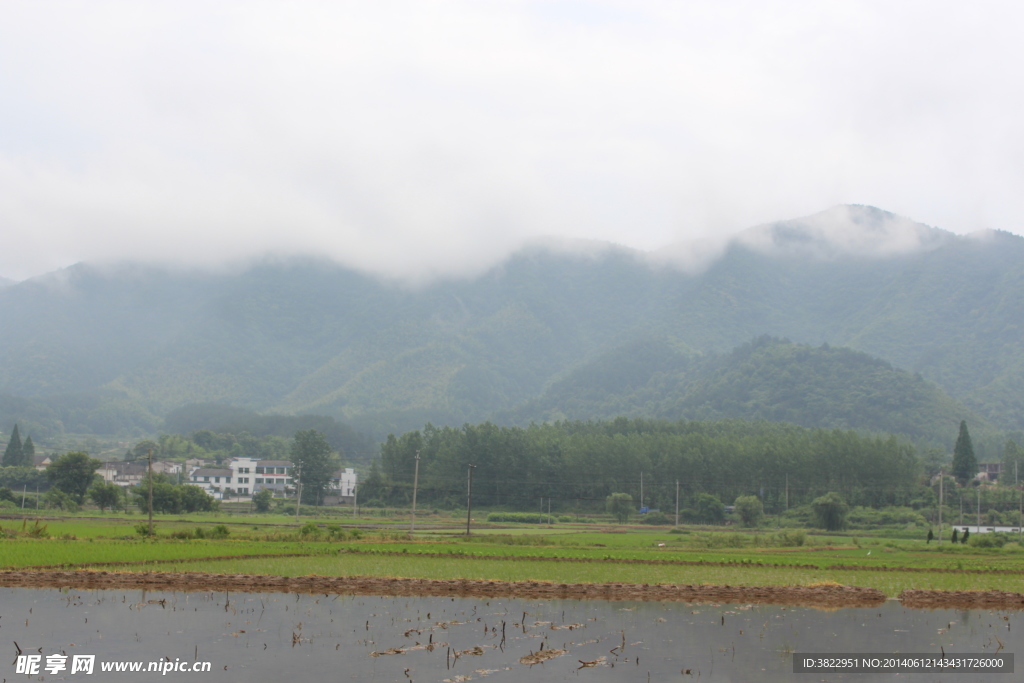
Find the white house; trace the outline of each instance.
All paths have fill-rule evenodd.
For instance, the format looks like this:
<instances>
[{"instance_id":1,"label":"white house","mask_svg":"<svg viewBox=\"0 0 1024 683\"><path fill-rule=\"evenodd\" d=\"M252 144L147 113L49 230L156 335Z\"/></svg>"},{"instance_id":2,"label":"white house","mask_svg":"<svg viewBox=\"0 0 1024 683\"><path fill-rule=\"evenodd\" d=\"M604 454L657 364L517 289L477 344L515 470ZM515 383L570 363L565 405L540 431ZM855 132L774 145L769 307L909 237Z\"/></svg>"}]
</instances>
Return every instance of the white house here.
<instances>
[{"instance_id":1,"label":"white house","mask_svg":"<svg viewBox=\"0 0 1024 683\"><path fill-rule=\"evenodd\" d=\"M256 459L245 457L237 457L232 459L227 463L232 472L233 484L232 488L235 495L248 497L255 493L254 483L253 482L255 470L258 462Z\"/></svg>"},{"instance_id":2,"label":"white house","mask_svg":"<svg viewBox=\"0 0 1024 683\"><path fill-rule=\"evenodd\" d=\"M345 469L334 472L330 484L331 494L338 496L342 501L351 502L354 498L357 481L357 476L353 468L343 468Z\"/></svg>"},{"instance_id":3,"label":"white house","mask_svg":"<svg viewBox=\"0 0 1024 683\"><path fill-rule=\"evenodd\" d=\"M199 467L192 470L188 477L189 483L199 486L216 499L225 499L233 497L249 497L264 489L269 489L276 496L280 497L295 494L294 462L283 460L261 460L244 457L232 459L220 467ZM329 496L334 496L340 501L351 502L354 497L358 477L352 467L334 472L331 479Z\"/></svg>"},{"instance_id":4,"label":"white house","mask_svg":"<svg viewBox=\"0 0 1024 683\"><path fill-rule=\"evenodd\" d=\"M204 468L196 468L189 476L189 483L203 489L207 494L216 499L220 500L224 499L226 493L231 494L230 484L233 476L232 470L227 468Z\"/></svg>"},{"instance_id":5,"label":"white house","mask_svg":"<svg viewBox=\"0 0 1024 683\"><path fill-rule=\"evenodd\" d=\"M285 495L294 487L293 472L294 465L291 461L281 460L258 460L253 467L254 471L252 492L257 492L263 489L269 489L276 495Z\"/></svg>"}]
</instances>

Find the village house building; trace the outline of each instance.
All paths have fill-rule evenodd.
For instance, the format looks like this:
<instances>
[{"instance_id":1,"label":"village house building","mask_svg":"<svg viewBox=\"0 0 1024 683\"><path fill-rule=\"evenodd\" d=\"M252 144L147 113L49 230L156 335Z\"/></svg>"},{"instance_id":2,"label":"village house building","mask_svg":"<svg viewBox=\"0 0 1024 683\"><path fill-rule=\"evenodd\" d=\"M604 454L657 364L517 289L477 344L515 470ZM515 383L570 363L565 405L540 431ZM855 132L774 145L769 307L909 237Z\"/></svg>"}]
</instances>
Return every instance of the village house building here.
<instances>
[{"instance_id":1,"label":"village house building","mask_svg":"<svg viewBox=\"0 0 1024 683\"><path fill-rule=\"evenodd\" d=\"M343 502L350 503L354 501L355 491L357 483L357 477L354 468L344 468L333 473L330 485L331 490L330 494L337 497L339 502Z\"/></svg>"},{"instance_id":2,"label":"village house building","mask_svg":"<svg viewBox=\"0 0 1024 683\"><path fill-rule=\"evenodd\" d=\"M994 462L992 463L979 463L978 467L979 471L975 478L984 481L996 481L1001 473L1002 469L1002 463L998 462Z\"/></svg>"},{"instance_id":3,"label":"village house building","mask_svg":"<svg viewBox=\"0 0 1024 683\"><path fill-rule=\"evenodd\" d=\"M119 486L125 487L137 485L144 479L148 471L148 463L137 461L109 461L103 463L96 471L106 483L113 483Z\"/></svg>"},{"instance_id":4,"label":"village house building","mask_svg":"<svg viewBox=\"0 0 1024 683\"><path fill-rule=\"evenodd\" d=\"M215 467L196 468L189 476L189 483L201 488L209 495L218 500L224 499L226 493L230 495L235 492L231 486L233 474L232 469Z\"/></svg>"},{"instance_id":5,"label":"village house building","mask_svg":"<svg viewBox=\"0 0 1024 683\"><path fill-rule=\"evenodd\" d=\"M188 477L188 483L201 487L209 495L219 500L234 498L248 498L264 489L270 490L275 497L286 497L295 495L294 462L285 460L261 460L245 457L232 459L220 466L206 466L193 468ZM329 484L330 490L326 503L332 497L334 502L350 502L354 501L357 476L353 468L346 468L334 472Z\"/></svg>"},{"instance_id":6,"label":"village house building","mask_svg":"<svg viewBox=\"0 0 1024 683\"><path fill-rule=\"evenodd\" d=\"M285 460L259 460L254 463L253 493L263 489L269 489L276 495L285 496L294 487L293 472L294 466L293 462Z\"/></svg>"}]
</instances>

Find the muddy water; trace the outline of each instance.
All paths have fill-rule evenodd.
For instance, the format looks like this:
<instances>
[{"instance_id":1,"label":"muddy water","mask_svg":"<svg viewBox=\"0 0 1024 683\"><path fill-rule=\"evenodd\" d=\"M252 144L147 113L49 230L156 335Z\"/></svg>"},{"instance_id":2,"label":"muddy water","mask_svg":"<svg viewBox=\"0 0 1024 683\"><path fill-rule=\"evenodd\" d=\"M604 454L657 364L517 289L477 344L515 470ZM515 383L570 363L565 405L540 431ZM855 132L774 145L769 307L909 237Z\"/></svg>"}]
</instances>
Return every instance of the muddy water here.
<instances>
[{"instance_id":1,"label":"muddy water","mask_svg":"<svg viewBox=\"0 0 1024 683\"><path fill-rule=\"evenodd\" d=\"M42 673L43 680L268 682L290 681L487 681L517 683L557 681L676 681L907 680L908 675L793 674L792 652L940 652L994 653L1003 644L1002 654L1015 652L1024 629L1022 612L905 609L892 600L878 607L830 610L764 605L502 599L381 597L266 593L203 593L2 588L0 592L0 646L8 650L0 674L9 681L29 679L15 674L16 646L32 654L96 654L95 674ZM101 673L103 661L210 661L210 673ZM964 675L910 675L910 680L964 681ZM992 683L1020 679L1010 674L983 676Z\"/></svg>"}]
</instances>

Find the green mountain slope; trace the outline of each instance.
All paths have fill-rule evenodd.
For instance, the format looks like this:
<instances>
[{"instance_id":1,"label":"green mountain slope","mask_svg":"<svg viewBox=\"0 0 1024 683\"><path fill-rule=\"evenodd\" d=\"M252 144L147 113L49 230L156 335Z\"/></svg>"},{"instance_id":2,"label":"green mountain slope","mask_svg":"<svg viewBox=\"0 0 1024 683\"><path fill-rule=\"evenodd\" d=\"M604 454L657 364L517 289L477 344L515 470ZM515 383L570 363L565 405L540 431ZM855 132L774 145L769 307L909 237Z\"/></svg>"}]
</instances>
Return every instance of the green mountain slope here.
<instances>
[{"instance_id":1,"label":"green mountain slope","mask_svg":"<svg viewBox=\"0 0 1024 683\"><path fill-rule=\"evenodd\" d=\"M679 364L695 354L722 354L764 333L817 347L824 343L863 351L929 380L1001 429L1021 429L1024 418L1024 238L1000 232L961 238L869 207L840 207L816 216L755 228L736 239L714 262L695 272L671 266L669 252L652 257L620 248L577 254L530 247L478 278L438 281L414 290L326 262L304 259L265 262L237 272L204 273L131 266L102 269L83 265L0 289L0 392L48 406L71 396L137 409L144 422L190 403L219 402L259 411L327 414L379 435L433 423L478 422L537 398L567 374L612 351L625 364L649 362L617 350L637 340L668 339L680 354ZM815 407L783 400L776 411L813 416ZM624 411L654 401L616 391ZM584 395L552 409L573 413L573 400L588 402Z\"/></svg>"},{"instance_id":2,"label":"green mountain slope","mask_svg":"<svg viewBox=\"0 0 1024 683\"><path fill-rule=\"evenodd\" d=\"M943 447L955 439L960 419L970 419L977 434L993 431L988 424L931 382L861 352L828 346L812 347L764 336L723 355L697 356L663 339L632 343L604 354L553 383L541 396L499 417L521 424L537 421L607 419L619 416L701 420L742 419L787 422L804 426L903 434L920 443Z\"/></svg>"}]
</instances>

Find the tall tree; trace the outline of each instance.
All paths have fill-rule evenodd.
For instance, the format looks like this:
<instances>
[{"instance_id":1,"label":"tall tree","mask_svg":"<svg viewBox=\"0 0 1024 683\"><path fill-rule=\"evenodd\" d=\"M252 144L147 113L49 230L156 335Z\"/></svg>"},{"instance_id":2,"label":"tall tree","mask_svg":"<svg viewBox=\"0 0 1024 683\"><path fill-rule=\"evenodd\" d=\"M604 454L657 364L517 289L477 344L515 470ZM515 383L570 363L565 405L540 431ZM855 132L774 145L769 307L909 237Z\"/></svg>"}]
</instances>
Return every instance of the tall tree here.
<instances>
[{"instance_id":1,"label":"tall tree","mask_svg":"<svg viewBox=\"0 0 1024 683\"><path fill-rule=\"evenodd\" d=\"M120 501L122 488L111 482L96 482L88 491L88 495L92 500L101 510L109 509L113 510Z\"/></svg>"},{"instance_id":2,"label":"tall tree","mask_svg":"<svg viewBox=\"0 0 1024 683\"><path fill-rule=\"evenodd\" d=\"M1024 448L1021 448L1014 440L1010 440L1005 444L1003 458L1003 472L1000 478L1005 481L1010 481L1010 477L1013 477L1015 473L1015 465L1018 478L1024 478Z\"/></svg>"},{"instance_id":3,"label":"tall tree","mask_svg":"<svg viewBox=\"0 0 1024 683\"><path fill-rule=\"evenodd\" d=\"M368 475L365 480L359 483L357 489L360 500L367 504L372 506L373 503L382 503L387 497L390 491L390 487L378 464L378 460L374 458L371 463L371 465Z\"/></svg>"},{"instance_id":4,"label":"tall tree","mask_svg":"<svg viewBox=\"0 0 1024 683\"><path fill-rule=\"evenodd\" d=\"M6 467L17 466L22 466L23 456L23 446L20 437L18 425L15 424L3 456L2 465Z\"/></svg>"},{"instance_id":5,"label":"tall tree","mask_svg":"<svg viewBox=\"0 0 1024 683\"><path fill-rule=\"evenodd\" d=\"M299 469L299 480L302 485L303 502L314 503L320 501L327 490L333 473L337 464L332 457L332 450L324 435L315 429L296 432L291 449L292 460Z\"/></svg>"},{"instance_id":6,"label":"tall tree","mask_svg":"<svg viewBox=\"0 0 1024 683\"><path fill-rule=\"evenodd\" d=\"M22 446L22 460L23 466L34 466L35 447L31 437L31 435L29 435L24 442Z\"/></svg>"},{"instance_id":7,"label":"tall tree","mask_svg":"<svg viewBox=\"0 0 1024 683\"><path fill-rule=\"evenodd\" d=\"M73 497L77 503L82 504L85 495L93 483L96 476L96 470L102 466L102 462L92 458L85 452L70 452L61 456L46 468L46 477L53 483L54 487Z\"/></svg>"},{"instance_id":8,"label":"tall tree","mask_svg":"<svg viewBox=\"0 0 1024 683\"><path fill-rule=\"evenodd\" d=\"M978 472L978 464L968 430L966 421L961 421L958 438L955 445L952 466L953 474L961 485L965 484L976 476Z\"/></svg>"},{"instance_id":9,"label":"tall tree","mask_svg":"<svg viewBox=\"0 0 1024 683\"><path fill-rule=\"evenodd\" d=\"M631 513L634 511L633 500L631 495L624 493L619 492L610 494L606 499L606 509L608 513L616 517L619 523L626 523Z\"/></svg>"}]
</instances>

